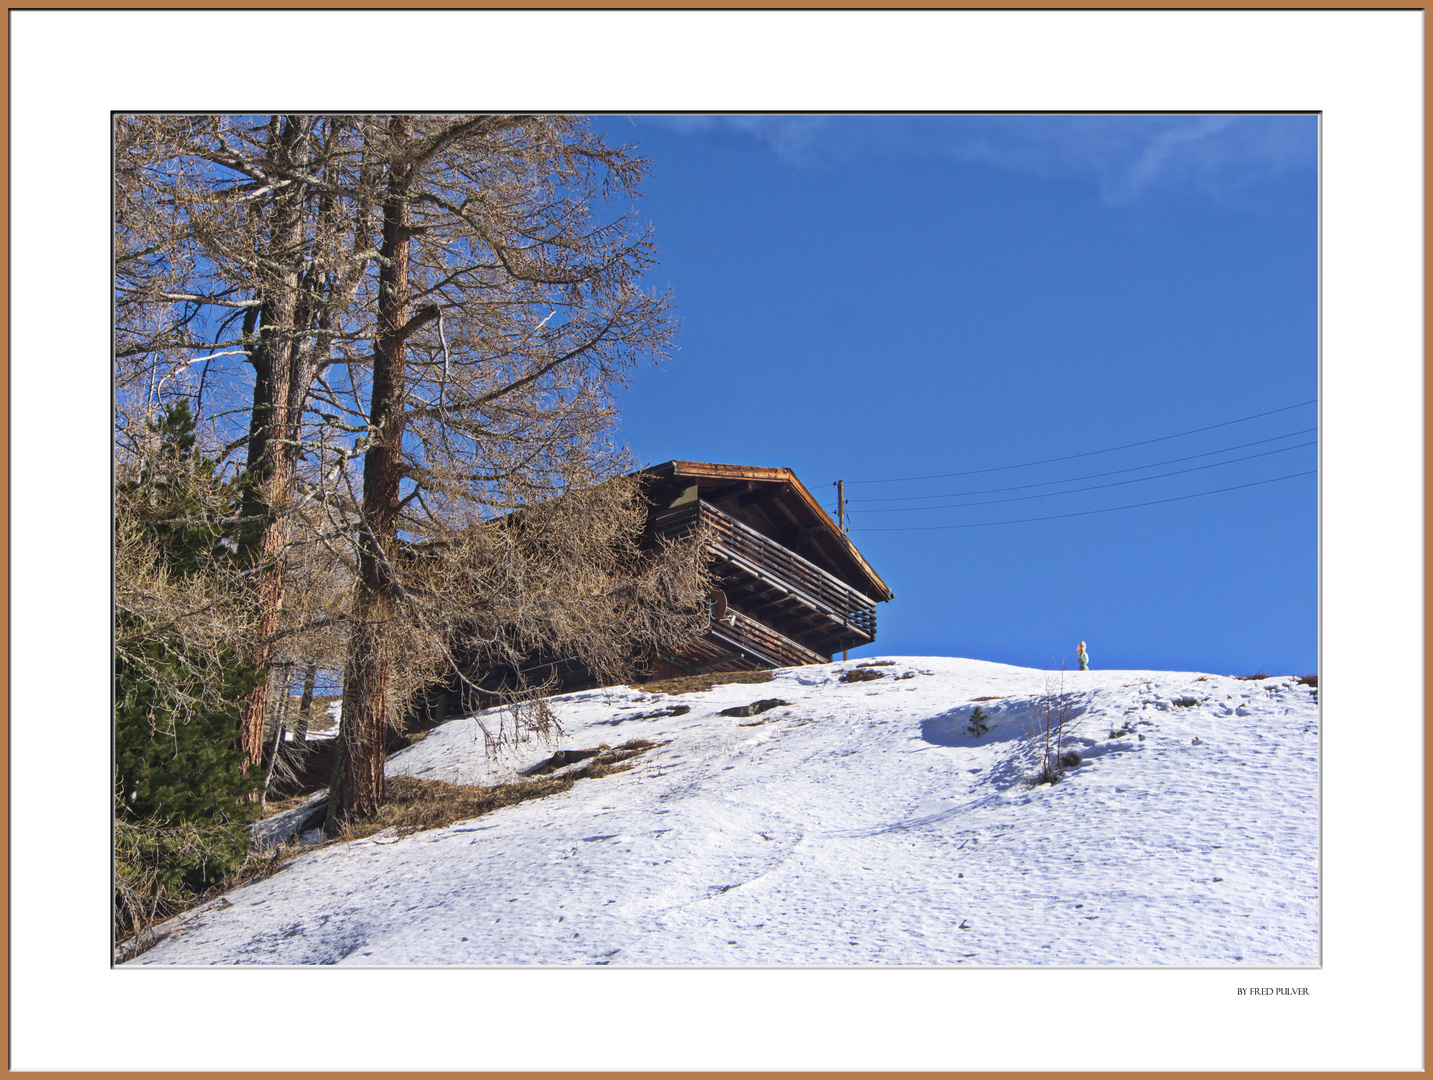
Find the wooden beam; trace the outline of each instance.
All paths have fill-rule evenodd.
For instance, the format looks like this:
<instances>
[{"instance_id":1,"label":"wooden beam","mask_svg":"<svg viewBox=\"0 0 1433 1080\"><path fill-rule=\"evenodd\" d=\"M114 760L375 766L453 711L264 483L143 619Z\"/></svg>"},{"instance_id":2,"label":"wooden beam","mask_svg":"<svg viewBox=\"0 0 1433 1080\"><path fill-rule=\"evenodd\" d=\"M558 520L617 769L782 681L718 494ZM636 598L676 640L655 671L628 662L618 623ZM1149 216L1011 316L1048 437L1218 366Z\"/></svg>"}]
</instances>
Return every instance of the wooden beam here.
<instances>
[{"instance_id":1,"label":"wooden beam","mask_svg":"<svg viewBox=\"0 0 1433 1080\"><path fill-rule=\"evenodd\" d=\"M718 488L704 495L703 499L708 502L714 504L733 499L743 495L749 494L756 489L756 482L749 480L744 480Z\"/></svg>"},{"instance_id":2,"label":"wooden beam","mask_svg":"<svg viewBox=\"0 0 1433 1080\"><path fill-rule=\"evenodd\" d=\"M745 507L754 505L761 502L790 494L791 488L789 484L783 484L777 485L765 484L755 490L739 496L736 500L738 505Z\"/></svg>"}]
</instances>

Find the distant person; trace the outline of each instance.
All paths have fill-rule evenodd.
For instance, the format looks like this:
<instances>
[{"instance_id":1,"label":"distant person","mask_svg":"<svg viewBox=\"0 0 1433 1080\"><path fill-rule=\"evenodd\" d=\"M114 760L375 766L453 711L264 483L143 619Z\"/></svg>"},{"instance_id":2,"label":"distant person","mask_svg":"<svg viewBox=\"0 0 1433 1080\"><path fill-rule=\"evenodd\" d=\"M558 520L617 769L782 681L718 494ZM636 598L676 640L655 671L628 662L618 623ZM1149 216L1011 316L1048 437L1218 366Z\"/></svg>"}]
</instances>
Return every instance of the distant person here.
<instances>
[{"instance_id":1,"label":"distant person","mask_svg":"<svg viewBox=\"0 0 1433 1080\"><path fill-rule=\"evenodd\" d=\"M1084 671L1089 670L1089 658L1086 649L1086 643L1082 641L1078 644L1076 657L1078 662L1079 670Z\"/></svg>"}]
</instances>

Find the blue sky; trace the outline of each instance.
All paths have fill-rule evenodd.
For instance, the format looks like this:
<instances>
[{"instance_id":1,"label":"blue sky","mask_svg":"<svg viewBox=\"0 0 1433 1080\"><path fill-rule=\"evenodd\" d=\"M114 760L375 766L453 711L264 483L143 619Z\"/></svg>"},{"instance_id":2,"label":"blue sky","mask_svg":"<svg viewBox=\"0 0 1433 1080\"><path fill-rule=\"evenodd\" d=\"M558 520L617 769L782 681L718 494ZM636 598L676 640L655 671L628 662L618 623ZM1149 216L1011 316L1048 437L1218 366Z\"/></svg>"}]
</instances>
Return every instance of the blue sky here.
<instances>
[{"instance_id":1,"label":"blue sky","mask_svg":"<svg viewBox=\"0 0 1433 1080\"><path fill-rule=\"evenodd\" d=\"M1073 666L1076 642L1087 641L1094 667L1297 673L1317 670L1318 125L1315 116L735 116L603 117L596 122L617 141L637 144L653 170L636 211L654 226L660 261L651 283L671 289L683 325L673 361L640 371L623 397L622 437L644 464L676 458L791 467L833 512L836 480L846 480L853 539L897 594L881 611L876 653L958 655L1040 667Z\"/></svg>"}]
</instances>

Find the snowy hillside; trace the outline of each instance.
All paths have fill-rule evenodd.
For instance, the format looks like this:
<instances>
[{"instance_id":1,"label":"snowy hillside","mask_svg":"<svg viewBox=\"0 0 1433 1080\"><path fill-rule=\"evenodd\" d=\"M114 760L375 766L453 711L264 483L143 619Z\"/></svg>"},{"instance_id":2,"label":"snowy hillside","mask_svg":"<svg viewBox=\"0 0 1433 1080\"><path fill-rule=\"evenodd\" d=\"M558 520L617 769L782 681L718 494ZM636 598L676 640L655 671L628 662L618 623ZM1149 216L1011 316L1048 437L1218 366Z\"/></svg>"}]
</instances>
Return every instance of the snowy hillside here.
<instances>
[{"instance_id":1,"label":"snowy hillside","mask_svg":"<svg viewBox=\"0 0 1433 1080\"><path fill-rule=\"evenodd\" d=\"M779 671L771 682L669 696L621 687L556 698L565 749L653 741L628 772L578 781L570 790L439 830L332 845L302 855L281 872L184 915L134 964L975 965L1316 965L1319 960L1318 691L1289 677L1252 681L1188 673L1109 671L1050 673L958 658L891 658L867 681L840 682L858 661ZM509 779L553 754L545 745L496 764L486 760L472 720L448 722L390 761L389 773L468 784ZM1055 784L1031 786L1030 733L1042 698L1061 681L1078 715L1068 744L1084 759ZM774 697L788 703L748 716L722 716L720 711Z\"/></svg>"}]
</instances>

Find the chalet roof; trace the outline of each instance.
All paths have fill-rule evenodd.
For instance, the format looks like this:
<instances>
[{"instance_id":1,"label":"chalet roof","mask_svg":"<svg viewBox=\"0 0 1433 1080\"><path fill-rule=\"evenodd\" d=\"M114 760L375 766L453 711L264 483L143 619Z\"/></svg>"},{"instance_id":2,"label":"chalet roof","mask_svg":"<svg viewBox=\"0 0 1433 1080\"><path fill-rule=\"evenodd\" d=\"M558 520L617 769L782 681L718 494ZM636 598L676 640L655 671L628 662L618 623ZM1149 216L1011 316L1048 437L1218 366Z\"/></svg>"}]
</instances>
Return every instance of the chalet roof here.
<instances>
[{"instance_id":1,"label":"chalet roof","mask_svg":"<svg viewBox=\"0 0 1433 1080\"><path fill-rule=\"evenodd\" d=\"M791 469L673 460L642 470L638 475L647 479L652 499L662 506L694 484L698 486L700 498L783 544L877 601L890 601L895 595Z\"/></svg>"}]
</instances>

